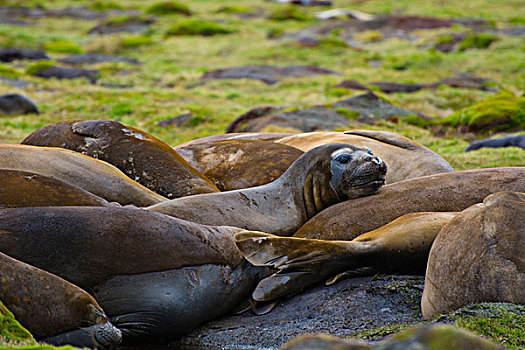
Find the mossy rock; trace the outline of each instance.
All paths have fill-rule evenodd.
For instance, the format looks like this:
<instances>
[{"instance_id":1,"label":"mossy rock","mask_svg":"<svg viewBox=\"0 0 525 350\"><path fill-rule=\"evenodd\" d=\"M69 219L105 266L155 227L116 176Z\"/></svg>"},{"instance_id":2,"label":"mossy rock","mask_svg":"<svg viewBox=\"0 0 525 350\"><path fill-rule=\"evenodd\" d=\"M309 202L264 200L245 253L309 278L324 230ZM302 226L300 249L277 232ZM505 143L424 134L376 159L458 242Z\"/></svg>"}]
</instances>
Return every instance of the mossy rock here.
<instances>
[{"instance_id":1,"label":"mossy rock","mask_svg":"<svg viewBox=\"0 0 525 350\"><path fill-rule=\"evenodd\" d=\"M6 345L27 344L34 344L36 343L31 334L23 327L20 324L14 317L12 313L3 305L0 300L0 346Z\"/></svg>"},{"instance_id":2,"label":"mossy rock","mask_svg":"<svg viewBox=\"0 0 525 350\"><path fill-rule=\"evenodd\" d=\"M215 13L235 14L252 14L256 13L254 10L249 8L237 6L223 6L216 10Z\"/></svg>"},{"instance_id":3,"label":"mossy rock","mask_svg":"<svg viewBox=\"0 0 525 350\"><path fill-rule=\"evenodd\" d=\"M343 48L347 48L350 46L342 39L337 37L331 36L320 39L318 42L318 46L323 49Z\"/></svg>"},{"instance_id":4,"label":"mossy rock","mask_svg":"<svg viewBox=\"0 0 525 350\"><path fill-rule=\"evenodd\" d=\"M294 6L288 6L288 7L277 9L270 13L268 18L272 20L279 21L293 20L294 21L307 21L313 18L307 13L301 10Z\"/></svg>"},{"instance_id":5,"label":"mossy rock","mask_svg":"<svg viewBox=\"0 0 525 350\"><path fill-rule=\"evenodd\" d=\"M146 11L147 14L156 15L164 15L179 14L189 16L192 14L190 8L186 5L179 2L173 1L165 1L161 2L158 2L150 6Z\"/></svg>"},{"instance_id":6,"label":"mossy rock","mask_svg":"<svg viewBox=\"0 0 525 350\"><path fill-rule=\"evenodd\" d=\"M435 121L422 118L421 116L415 115L411 115L400 118L400 122L401 121L407 124L416 126L421 128L425 128L427 127L435 124Z\"/></svg>"},{"instance_id":7,"label":"mossy rock","mask_svg":"<svg viewBox=\"0 0 525 350\"><path fill-rule=\"evenodd\" d=\"M54 66L54 62L47 60L41 60L27 66L26 69L26 73L30 75L35 75L40 72L50 68Z\"/></svg>"},{"instance_id":8,"label":"mossy rock","mask_svg":"<svg viewBox=\"0 0 525 350\"><path fill-rule=\"evenodd\" d=\"M489 132L497 132L504 131L521 130L525 129L525 97L517 97L512 93L508 91L501 91L498 95L489 98L475 105L460 110L441 120L440 124L462 129L465 131L480 132L484 133Z\"/></svg>"},{"instance_id":9,"label":"mossy rock","mask_svg":"<svg viewBox=\"0 0 525 350\"><path fill-rule=\"evenodd\" d=\"M365 31L354 35L353 38L364 43L369 43L378 42L383 40L383 35L380 31L374 30L368 30L370 31Z\"/></svg>"},{"instance_id":10,"label":"mossy rock","mask_svg":"<svg viewBox=\"0 0 525 350\"><path fill-rule=\"evenodd\" d=\"M135 36L131 36L123 38L121 42L121 46L124 48L135 48L143 46L151 45L155 43L153 39L151 37L143 35L137 35Z\"/></svg>"},{"instance_id":11,"label":"mossy rock","mask_svg":"<svg viewBox=\"0 0 525 350\"><path fill-rule=\"evenodd\" d=\"M124 9L122 5L115 1L94 1L90 3L89 8L89 9L97 11L105 11L116 10L120 10Z\"/></svg>"},{"instance_id":12,"label":"mossy rock","mask_svg":"<svg viewBox=\"0 0 525 350\"><path fill-rule=\"evenodd\" d=\"M53 41L45 43L44 43L43 47L46 51L56 53L79 54L83 53L84 51L81 47L74 43L66 40L56 40L58 41Z\"/></svg>"},{"instance_id":13,"label":"mossy rock","mask_svg":"<svg viewBox=\"0 0 525 350\"><path fill-rule=\"evenodd\" d=\"M285 33L284 29L280 28L273 28L269 29L266 35L267 38L270 39L275 39L280 37Z\"/></svg>"},{"instance_id":14,"label":"mossy rock","mask_svg":"<svg viewBox=\"0 0 525 350\"><path fill-rule=\"evenodd\" d=\"M17 71L5 65L1 64L0 65L0 77L2 77L10 79L15 79L19 78L21 74Z\"/></svg>"},{"instance_id":15,"label":"mossy rock","mask_svg":"<svg viewBox=\"0 0 525 350\"><path fill-rule=\"evenodd\" d=\"M225 27L217 23L209 21L195 20L187 20L176 23L171 27L170 27L166 33L167 36L176 36L193 35L210 36L226 34L230 34L236 32L236 30Z\"/></svg>"},{"instance_id":16,"label":"mossy rock","mask_svg":"<svg viewBox=\"0 0 525 350\"><path fill-rule=\"evenodd\" d=\"M500 39L496 36L491 34L473 34L468 36L460 43L458 47L458 51L465 51L469 49L483 49L488 48L491 44Z\"/></svg>"}]
</instances>

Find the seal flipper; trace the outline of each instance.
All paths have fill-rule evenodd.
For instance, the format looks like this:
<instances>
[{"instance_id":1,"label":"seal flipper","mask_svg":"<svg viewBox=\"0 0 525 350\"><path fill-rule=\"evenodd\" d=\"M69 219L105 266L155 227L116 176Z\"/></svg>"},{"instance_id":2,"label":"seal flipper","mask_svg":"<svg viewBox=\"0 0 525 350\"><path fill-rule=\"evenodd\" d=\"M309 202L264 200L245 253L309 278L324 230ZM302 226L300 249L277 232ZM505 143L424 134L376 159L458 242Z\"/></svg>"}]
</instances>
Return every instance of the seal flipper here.
<instances>
[{"instance_id":1,"label":"seal flipper","mask_svg":"<svg viewBox=\"0 0 525 350\"><path fill-rule=\"evenodd\" d=\"M122 340L122 334L120 330L112 325L109 321L105 323L94 325L90 327L82 328L43 339L40 340L41 342L54 345L55 346L70 345L72 344L77 347L98 348L111 348L120 344Z\"/></svg>"}]
</instances>

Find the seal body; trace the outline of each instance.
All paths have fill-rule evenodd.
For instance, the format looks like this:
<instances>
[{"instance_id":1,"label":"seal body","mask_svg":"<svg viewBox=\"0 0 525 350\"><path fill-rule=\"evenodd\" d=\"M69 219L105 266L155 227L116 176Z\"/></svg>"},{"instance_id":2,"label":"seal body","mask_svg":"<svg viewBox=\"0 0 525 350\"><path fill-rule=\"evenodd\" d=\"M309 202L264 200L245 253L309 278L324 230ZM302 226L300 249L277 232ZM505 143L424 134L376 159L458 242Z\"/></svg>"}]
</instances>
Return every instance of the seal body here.
<instances>
[{"instance_id":1,"label":"seal body","mask_svg":"<svg viewBox=\"0 0 525 350\"><path fill-rule=\"evenodd\" d=\"M459 212L476 203L481 203L486 196L499 191L525 191L525 168L521 167L470 170L424 176L419 178L411 179L384 186L380 192L375 195L356 199L337 204L321 212L301 227L294 235L295 237L327 239L332 240L350 240L362 234L380 227L405 214L416 212Z\"/></svg>"},{"instance_id":2,"label":"seal body","mask_svg":"<svg viewBox=\"0 0 525 350\"><path fill-rule=\"evenodd\" d=\"M121 334L119 330L112 326L105 314L93 297L78 287L52 274L12 258L0 252L1 279L0 284L0 297L5 306L12 311L18 321L32 333L35 338L40 340L47 337L47 342L57 345L65 343L81 346L100 347L120 344ZM72 332L84 333L84 337L72 337ZM60 341L68 336L70 341ZM86 340L91 338L91 342Z\"/></svg>"},{"instance_id":3,"label":"seal body","mask_svg":"<svg viewBox=\"0 0 525 350\"><path fill-rule=\"evenodd\" d=\"M323 144L334 143L346 143L361 147L368 147L377 156L389 165L389 170L386 179L387 184L401 181L407 179L439 173L450 172L454 170L447 161L437 154L429 149L405 137L394 133L381 131L357 130L345 132L316 132L297 134L285 137L274 142L295 147L305 152L312 148Z\"/></svg>"},{"instance_id":4,"label":"seal body","mask_svg":"<svg viewBox=\"0 0 525 350\"><path fill-rule=\"evenodd\" d=\"M108 206L111 204L104 199L82 189L59 180L38 174L28 172L13 170L0 169L0 208L21 207L54 206Z\"/></svg>"},{"instance_id":5,"label":"seal body","mask_svg":"<svg viewBox=\"0 0 525 350\"><path fill-rule=\"evenodd\" d=\"M111 207L41 207L37 208L17 208L0 210L0 251L65 279L93 294L114 325L122 331L124 342L129 344L140 341L167 342L188 332L200 324L229 311L248 295L266 272L265 268L252 266L244 259L235 246L232 235L241 230L231 227L214 227L200 225L140 209Z\"/></svg>"},{"instance_id":6,"label":"seal body","mask_svg":"<svg viewBox=\"0 0 525 350\"><path fill-rule=\"evenodd\" d=\"M331 278L327 283L331 284L344 277L379 273L424 274L429 252L433 241L440 231L457 213L436 212L434 213L413 213L405 215L380 228L364 234L350 241L337 241L276 236L252 231L244 231L235 235L237 245L244 257L253 264L259 266L270 266L278 271L262 280L252 294L253 298L258 301L267 301L295 293L315 283Z\"/></svg>"},{"instance_id":7,"label":"seal body","mask_svg":"<svg viewBox=\"0 0 525 350\"><path fill-rule=\"evenodd\" d=\"M125 176L120 170L110 164L66 149L51 147L40 147L25 145L0 144L0 168L11 170L30 172L50 177L81 188L112 202L117 202L123 205L132 204L139 206L146 206L165 201L166 199Z\"/></svg>"},{"instance_id":8,"label":"seal body","mask_svg":"<svg viewBox=\"0 0 525 350\"><path fill-rule=\"evenodd\" d=\"M225 134L222 134L210 136L189 141L178 145L173 148L177 150L180 148L192 147L197 145L208 144L211 142L223 141L246 140L274 141L294 134L291 133L229 133Z\"/></svg>"},{"instance_id":9,"label":"seal body","mask_svg":"<svg viewBox=\"0 0 525 350\"><path fill-rule=\"evenodd\" d=\"M484 302L506 302L525 305L525 193L501 192L488 196L481 204L473 205L459 214L440 232L433 245L429 257L424 289L421 303L423 316L428 319L440 314L450 312L467 305Z\"/></svg>"},{"instance_id":10,"label":"seal body","mask_svg":"<svg viewBox=\"0 0 525 350\"><path fill-rule=\"evenodd\" d=\"M320 146L311 150L300 157L275 181L266 185L251 188L212 194L206 194L172 200L162 204L150 206L147 210L156 212L207 225L226 225L261 231L281 235L291 235L307 220L331 205L346 199L369 195L377 192L383 184L387 168L384 162L363 149L345 144L332 144Z\"/></svg>"},{"instance_id":11,"label":"seal body","mask_svg":"<svg viewBox=\"0 0 525 350\"><path fill-rule=\"evenodd\" d=\"M291 164L304 153L293 147L266 141L254 140L230 140L228 141L217 141L178 148L175 150L180 154L193 166L210 179L221 191L225 191L259 186L272 182L282 175Z\"/></svg>"},{"instance_id":12,"label":"seal body","mask_svg":"<svg viewBox=\"0 0 525 350\"><path fill-rule=\"evenodd\" d=\"M211 181L194 168L170 147L151 135L132 127L126 126L114 121L92 120L85 121L67 121L49 125L32 133L21 143L30 145L67 148L107 162L115 166L132 179L137 182L169 199L201 193L211 193L219 191L211 182Z\"/></svg>"}]
</instances>

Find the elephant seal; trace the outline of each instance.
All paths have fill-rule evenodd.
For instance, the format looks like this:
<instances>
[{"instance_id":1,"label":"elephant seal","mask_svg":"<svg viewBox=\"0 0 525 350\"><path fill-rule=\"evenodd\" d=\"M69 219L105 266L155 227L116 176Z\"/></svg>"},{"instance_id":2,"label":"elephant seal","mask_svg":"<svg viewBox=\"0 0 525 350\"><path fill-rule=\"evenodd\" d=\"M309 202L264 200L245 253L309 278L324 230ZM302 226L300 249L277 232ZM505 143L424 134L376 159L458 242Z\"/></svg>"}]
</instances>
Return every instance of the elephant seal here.
<instances>
[{"instance_id":1,"label":"elephant seal","mask_svg":"<svg viewBox=\"0 0 525 350\"><path fill-rule=\"evenodd\" d=\"M525 135L518 135L516 136L510 136L494 139L485 139L472 142L464 151L467 152L480 149L485 147L490 148L514 147L518 147L520 148L525 149Z\"/></svg>"},{"instance_id":2,"label":"elephant seal","mask_svg":"<svg viewBox=\"0 0 525 350\"><path fill-rule=\"evenodd\" d=\"M293 147L265 141L253 140L228 140L226 141L213 141L208 143L178 148L175 150L184 157L188 162L211 180L221 191L225 191L259 186L272 182L282 175L291 164L304 153Z\"/></svg>"},{"instance_id":3,"label":"elephant seal","mask_svg":"<svg viewBox=\"0 0 525 350\"><path fill-rule=\"evenodd\" d=\"M292 133L254 133L231 133L215 135L197 139L192 140L178 145L173 148L177 151L179 148L192 147L198 145L207 144L211 142L223 141L234 140L253 140L268 141L272 141L293 135Z\"/></svg>"},{"instance_id":4,"label":"elephant seal","mask_svg":"<svg viewBox=\"0 0 525 350\"><path fill-rule=\"evenodd\" d=\"M110 164L76 152L60 148L23 145L0 144L0 168L12 170L25 171L35 173L53 178L81 188L105 199L111 202L117 202L123 205L132 204L139 206L147 206L166 201L166 198L148 189L124 175L120 170Z\"/></svg>"},{"instance_id":5,"label":"elephant seal","mask_svg":"<svg viewBox=\"0 0 525 350\"><path fill-rule=\"evenodd\" d=\"M423 315L427 320L442 313L447 313L470 304L485 302L506 302L525 305L525 193L501 192L488 196L482 203L467 208L446 225L436 238L430 252L421 305Z\"/></svg>"},{"instance_id":6,"label":"elephant seal","mask_svg":"<svg viewBox=\"0 0 525 350\"><path fill-rule=\"evenodd\" d=\"M376 155L389 165L389 170L386 179L386 183L388 184L412 178L439 173L450 172L454 170L447 161L434 152L410 139L394 133L382 131L358 130L343 132L315 132L292 135L275 141L276 143L285 144L299 149L305 152L312 148L323 144L332 143L346 143L361 147L368 147Z\"/></svg>"},{"instance_id":7,"label":"elephant seal","mask_svg":"<svg viewBox=\"0 0 525 350\"><path fill-rule=\"evenodd\" d=\"M194 168L176 152L170 147L151 135L139 130L114 121L93 120L66 121L50 125L33 132L21 142L28 145L66 148L107 162L115 166L133 180L169 199L195 194L219 192L211 181Z\"/></svg>"},{"instance_id":8,"label":"elephant seal","mask_svg":"<svg viewBox=\"0 0 525 350\"><path fill-rule=\"evenodd\" d=\"M337 204L321 212L301 227L293 236L297 237L333 240L350 240L362 234L382 226L403 215L414 212L459 212L476 203L481 203L486 196L499 191L525 191L525 167L500 168L469 170L425 176L407 180L384 186L382 190L376 195L355 199Z\"/></svg>"},{"instance_id":9,"label":"elephant seal","mask_svg":"<svg viewBox=\"0 0 525 350\"><path fill-rule=\"evenodd\" d=\"M0 169L0 208L48 206L107 206L112 205L104 199L82 189L53 178L29 172L3 169Z\"/></svg>"},{"instance_id":10,"label":"elephant seal","mask_svg":"<svg viewBox=\"0 0 525 350\"><path fill-rule=\"evenodd\" d=\"M153 211L206 225L225 225L266 232L281 235L291 235L307 220L331 205L344 200L376 193L384 183L387 166L378 157L374 157L370 151L346 144L329 144L312 149L300 157L275 181L264 186L212 194L206 194L176 199L146 208L146 210Z\"/></svg>"},{"instance_id":11,"label":"elephant seal","mask_svg":"<svg viewBox=\"0 0 525 350\"><path fill-rule=\"evenodd\" d=\"M206 226L135 208L115 207L37 207L33 208L14 208L0 210L0 250L12 257L61 277L93 294L114 325L122 331L124 345L139 342L167 342L187 333L200 324L229 311L250 294L257 282L267 274L267 268L253 266L246 261L235 246L233 235L242 230L232 227L218 227Z\"/></svg>"},{"instance_id":12,"label":"elephant seal","mask_svg":"<svg viewBox=\"0 0 525 350\"><path fill-rule=\"evenodd\" d=\"M69 344L82 347L105 347L119 344L121 340L121 332L112 325L94 298L83 290L59 277L0 253L1 278L0 283L0 300L15 316L18 321L37 339L56 345Z\"/></svg>"},{"instance_id":13,"label":"elephant seal","mask_svg":"<svg viewBox=\"0 0 525 350\"><path fill-rule=\"evenodd\" d=\"M433 241L440 231L458 213L452 212L413 213L405 215L380 228L364 234L350 241L337 241L278 236L252 231L243 231L235 235L236 245L246 259L255 266L270 266L278 271L262 280L251 296L257 301L268 301L298 292L311 285L334 276L327 284L331 284L342 277L378 273L424 274L429 252Z\"/></svg>"}]
</instances>

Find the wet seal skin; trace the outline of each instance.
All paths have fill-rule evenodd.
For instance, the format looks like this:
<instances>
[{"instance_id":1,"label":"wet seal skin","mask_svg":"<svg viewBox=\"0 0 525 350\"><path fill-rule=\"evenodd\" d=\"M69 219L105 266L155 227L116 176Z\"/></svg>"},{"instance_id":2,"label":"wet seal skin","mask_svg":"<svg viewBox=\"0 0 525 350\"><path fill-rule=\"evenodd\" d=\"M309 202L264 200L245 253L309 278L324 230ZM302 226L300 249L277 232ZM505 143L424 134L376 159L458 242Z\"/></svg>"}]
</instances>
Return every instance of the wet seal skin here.
<instances>
[{"instance_id":1,"label":"wet seal skin","mask_svg":"<svg viewBox=\"0 0 525 350\"><path fill-rule=\"evenodd\" d=\"M282 175L291 164L304 153L293 147L272 142L256 140L228 140L226 141L217 141L178 148L175 150L180 154L193 166L206 176L222 191L226 191L259 186L272 182Z\"/></svg>"},{"instance_id":2,"label":"wet seal skin","mask_svg":"<svg viewBox=\"0 0 525 350\"><path fill-rule=\"evenodd\" d=\"M277 143L288 145L299 149L305 152L313 148L323 144L334 143L346 143L361 147L368 147L377 156L387 163L389 168L386 179L386 184L389 184L411 178L446 172L450 172L454 170L447 161L437 154L429 149L408 138L394 133L382 131L360 130L353 130L345 132L314 132L291 135L274 141Z\"/></svg>"},{"instance_id":3,"label":"wet seal skin","mask_svg":"<svg viewBox=\"0 0 525 350\"><path fill-rule=\"evenodd\" d=\"M449 312L468 305L484 302L504 302L524 305L525 299L525 193L509 192L500 192L488 196L482 203L469 207L456 216L438 235L430 252L421 304L423 316L427 319Z\"/></svg>"},{"instance_id":4,"label":"wet seal skin","mask_svg":"<svg viewBox=\"0 0 525 350\"><path fill-rule=\"evenodd\" d=\"M266 232L281 235L291 235L307 220L331 205L352 198L374 194L383 186L387 168L386 164L369 150L346 144L329 144L312 149L300 157L275 181L263 186L212 194L206 194L172 200L162 204L150 206L146 210L152 211L207 225L225 225Z\"/></svg>"},{"instance_id":5,"label":"wet seal skin","mask_svg":"<svg viewBox=\"0 0 525 350\"><path fill-rule=\"evenodd\" d=\"M209 179L194 168L182 157L170 147L153 136L135 128L123 125L114 121L94 120L66 121L46 126L30 134L22 143L37 146L60 147L68 149L108 162L116 167L133 180L153 191L169 199L196 194L218 192L218 190Z\"/></svg>"},{"instance_id":6,"label":"wet seal skin","mask_svg":"<svg viewBox=\"0 0 525 350\"><path fill-rule=\"evenodd\" d=\"M76 186L71 185L57 179L29 172L3 169L0 169L0 208L51 206L108 206L112 205L104 199L95 195Z\"/></svg>"},{"instance_id":7,"label":"wet seal skin","mask_svg":"<svg viewBox=\"0 0 525 350\"><path fill-rule=\"evenodd\" d=\"M350 200L331 206L314 217L305 224L295 233L293 237L334 240L350 240L362 234L378 228L405 214L416 212L459 212L474 204L481 203L486 196L501 191L514 191L521 192L525 191L525 167L504 167L498 168L469 170L430 175L402 181L384 186L379 193L371 196Z\"/></svg>"},{"instance_id":8,"label":"wet seal skin","mask_svg":"<svg viewBox=\"0 0 525 350\"><path fill-rule=\"evenodd\" d=\"M277 272L262 280L251 296L257 301L268 301L296 293L318 282L325 280L328 285L346 277L368 275L379 273L423 274L426 268L428 255L433 241L440 231L458 213L452 212L426 212L407 214L378 229L364 234L350 241L338 241L277 236L253 231L244 231L235 235L236 244L245 258L256 266L266 266L274 268Z\"/></svg>"},{"instance_id":9,"label":"wet seal skin","mask_svg":"<svg viewBox=\"0 0 525 350\"><path fill-rule=\"evenodd\" d=\"M135 208L117 207L39 207L35 208L14 208L0 210L0 250L12 257L59 276L93 294L113 324L123 332L123 344L131 344L139 342L164 343L188 333L200 324L230 311L239 303L249 296L259 280L267 275L268 269L264 267L255 267L243 258L234 243L233 235L242 230L232 227L220 227L206 226Z\"/></svg>"},{"instance_id":10,"label":"wet seal skin","mask_svg":"<svg viewBox=\"0 0 525 350\"><path fill-rule=\"evenodd\" d=\"M36 339L54 345L61 345L68 344L83 347L97 348L118 345L121 341L121 332L111 324L95 299L83 290L61 278L52 274L0 253L1 278L0 283L0 299L22 325L27 328Z\"/></svg>"},{"instance_id":11,"label":"wet seal skin","mask_svg":"<svg viewBox=\"0 0 525 350\"><path fill-rule=\"evenodd\" d=\"M146 188L123 174L120 170L108 163L66 149L53 147L41 147L24 145L0 144L0 168L12 170L31 172L56 179L78 187L101 197L110 202L116 202L122 205L132 204L138 206L147 206L166 201L166 198Z\"/></svg>"}]
</instances>

